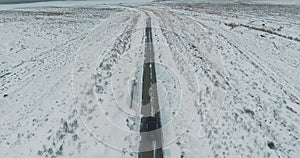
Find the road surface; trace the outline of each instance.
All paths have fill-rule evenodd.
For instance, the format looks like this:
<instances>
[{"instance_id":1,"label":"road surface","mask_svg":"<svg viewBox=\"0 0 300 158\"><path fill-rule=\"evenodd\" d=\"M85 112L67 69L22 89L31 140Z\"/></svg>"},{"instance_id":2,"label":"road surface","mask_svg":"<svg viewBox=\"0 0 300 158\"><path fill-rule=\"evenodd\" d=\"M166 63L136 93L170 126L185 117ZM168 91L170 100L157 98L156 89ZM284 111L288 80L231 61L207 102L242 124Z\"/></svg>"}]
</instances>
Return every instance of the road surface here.
<instances>
[{"instance_id":1,"label":"road surface","mask_svg":"<svg viewBox=\"0 0 300 158\"><path fill-rule=\"evenodd\" d=\"M76 2L76 6L63 2L18 5L13 10L11 6L0 6L0 137L0 157L10 158L15 157L120 157L124 158L151 157L177 158L182 157L194 158L207 157L300 157L300 84L299 80L300 68L300 43L295 39L300 37L299 5L280 5L233 3L174 3L170 2L142 4L102 5L97 2ZM193 91L196 82L192 81L182 87L182 107L177 109L175 97L168 98L164 104L156 97L161 95L161 88L156 87L156 82L162 83L166 74L159 73L160 68L155 62L172 68L181 81L190 81L192 75L200 81L199 91ZM146 124L137 118L134 110L137 106L129 101L131 95L142 105L141 113L146 116L161 117L161 124L165 127L165 119L174 120L170 126L171 130L158 133L152 140L141 134ZM144 72L137 73L135 90L127 95L128 89L125 84L129 82L126 76L140 65L144 65ZM121 84L117 86L111 82L115 74L125 74L118 78ZM154 147L170 141L169 146L153 151ZM189 112L193 112L195 117L190 127ZM174 87L166 87L172 95ZM202 128L206 135L198 136ZM186 71L189 67L195 70L190 73ZM122 93L114 93L114 90L123 90ZM147 148L149 152L137 152ZM165 85L173 85L167 80ZM113 69L120 64L120 69ZM117 97L124 99L115 101ZM123 107L118 103L126 103ZM156 113L160 107L162 112ZM178 139L170 140L178 135Z\"/></svg>"},{"instance_id":2,"label":"road surface","mask_svg":"<svg viewBox=\"0 0 300 158\"><path fill-rule=\"evenodd\" d=\"M163 138L162 131L160 130L161 126L160 114L159 107L157 89L157 82L155 68L154 52L152 36L151 19L147 13L148 17L146 23L146 28L145 32L146 36L145 45L145 56L143 70L142 98L141 114L146 118L150 116L155 117L157 122L157 130L150 134L151 131L146 130L149 123L147 120L141 119L140 127L141 137L140 145L139 150L140 152L138 158L163 158L162 142Z\"/></svg>"}]
</instances>

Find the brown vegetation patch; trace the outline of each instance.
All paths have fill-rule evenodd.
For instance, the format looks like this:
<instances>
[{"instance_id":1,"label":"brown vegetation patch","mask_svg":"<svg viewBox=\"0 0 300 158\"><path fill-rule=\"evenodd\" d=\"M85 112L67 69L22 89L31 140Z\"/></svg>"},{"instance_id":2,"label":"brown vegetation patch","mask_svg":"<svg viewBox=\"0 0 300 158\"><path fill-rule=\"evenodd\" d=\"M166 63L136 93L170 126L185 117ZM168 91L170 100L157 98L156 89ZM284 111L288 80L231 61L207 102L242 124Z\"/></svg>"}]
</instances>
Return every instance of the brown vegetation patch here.
<instances>
[{"instance_id":1,"label":"brown vegetation patch","mask_svg":"<svg viewBox=\"0 0 300 158\"><path fill-rule=\"evenodd\" d=\"M228 26L232 29L238 26L240 26L234 23L228 23L230 24L225 23L226 26Z\"/></svg>"},{"instance_id":2,"label":"brown vegetation patch","mask_svg":"<svg viewBox=\"0 0 300 158\"><path fill-rule=\"evenodd\" d=\"M42 15L51 16L61 16L67 13L61 12L41 12Z\"/></svg>"},{"instance_id":3,"label":"brown vegetation patch","mask_svg":"<svg viewBox=\"0 0 300 158\"><path fill-rule=\"evenodd\" d=\"M248 28L249 29L255 30L268 33L271 34L284 38L291 40L293 40L297 42L300 42L300 39L285 35L281 34L278 33L272 30L268 30L263 28L253 27L255 26L250 26L242 24L229 23L225 23L225 25L230 27L232 29L239 26Z\"/></svg>"}]
</instances>

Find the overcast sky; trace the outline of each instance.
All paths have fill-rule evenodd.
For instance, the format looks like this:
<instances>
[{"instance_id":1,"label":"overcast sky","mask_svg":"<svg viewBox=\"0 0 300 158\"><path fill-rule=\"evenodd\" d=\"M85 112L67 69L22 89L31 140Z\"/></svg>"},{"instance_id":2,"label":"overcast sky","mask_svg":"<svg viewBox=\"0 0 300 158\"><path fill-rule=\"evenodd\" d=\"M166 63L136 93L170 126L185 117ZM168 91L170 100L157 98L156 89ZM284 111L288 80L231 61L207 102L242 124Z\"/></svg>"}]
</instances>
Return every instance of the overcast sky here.
<instances>
[{"instance_id":1,"label":"overcast sky","mask_svg":"<svg viewBox=\"0 0 300 158\"><path fill-rule=\"evenodd\" d=\"M16 3L29 2L33 2L46 1L51 1L49 0L0 0L0 3Z\"/></svg>"},{"instance_id":2,"label":"overcast sky","mask_svg":"<svg viewBox=\"0 0 300 158\"><path fill-rule=\"evenodd\" d=\"M219 1L238 1L243 2L260 1L266 1L273 2L271 1L276 2L277 1L292 2L298 2L295 4L300 4L300 0L176 0L179 1L197 1L202 2L200 1L204 2L202 1L210 2L217 1L221 2ZM18 3L33 2L37 2L54 1L79 1L77 0L0 0L0 4L3 3L1 4ZM112 1L110 2L117 1L121 1L119 0L92 0L95 1ZM175 0L170 0L173 1L177 1ZM126 0L123 1L126 2Z\"/></svg>"}]
</instances>

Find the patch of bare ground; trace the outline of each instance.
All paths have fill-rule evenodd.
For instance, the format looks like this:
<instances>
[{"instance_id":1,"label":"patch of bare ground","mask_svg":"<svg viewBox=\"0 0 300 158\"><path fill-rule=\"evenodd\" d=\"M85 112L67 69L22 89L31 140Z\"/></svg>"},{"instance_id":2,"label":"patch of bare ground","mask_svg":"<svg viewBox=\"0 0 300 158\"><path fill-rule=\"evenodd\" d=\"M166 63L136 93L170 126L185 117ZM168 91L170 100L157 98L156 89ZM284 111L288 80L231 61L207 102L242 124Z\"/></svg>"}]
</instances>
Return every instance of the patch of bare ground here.
<instances>
[{"instance_id":1,"label":"patch of bare ground","mask_svg":"<svg viewBox=\"0 0 300 158\"><path fill-rule=\"evenodd\" d=\"M300 42L300 39L285 35L277 33L277 32L270 30L262 28L254 27L255 26L250 26L242 24L228 23L226 23L224 24L232 29L239 26L242 27L249 28L247 29L255 30L268 33L271 34L284 38L298 42Z\"/></svg>"},{"instance_id":2,"label":"patch of bare ground","mask_svg":"<svg viewBox=\"0 0 300 158\"><path fill-rule=\"evenodd\" d=\"M51 16L61 16L67 13L61 12L43 12L44 15Z\"/></svg>"},{"instance_id":3,"label":"patch of bare ground","mask_svg":"<svg viewBox=\"0 0 300 158\"><path fill-rule=\"evenodd\" d=\"M229 24L225 23L226 26L228 26L232 29L238 26L239 26L239 25L232 23L227 23Z\"/></svg>"}]
</instances>

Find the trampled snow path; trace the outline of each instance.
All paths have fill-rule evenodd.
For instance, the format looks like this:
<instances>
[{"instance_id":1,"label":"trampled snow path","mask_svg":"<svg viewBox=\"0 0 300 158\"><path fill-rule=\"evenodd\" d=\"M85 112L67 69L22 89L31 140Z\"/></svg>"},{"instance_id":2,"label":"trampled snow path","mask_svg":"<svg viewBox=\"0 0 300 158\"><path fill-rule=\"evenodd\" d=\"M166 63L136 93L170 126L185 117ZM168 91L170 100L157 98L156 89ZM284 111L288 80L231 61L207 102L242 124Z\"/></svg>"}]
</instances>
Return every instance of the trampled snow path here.
<instances>
[{"instance_id":1,"label":"trampled snow path","mask_svg":"<svg viewBox=\"0 0 300 158\"><path fill-rule=\"evenodd\" d=\"M159 100L161 107L164 140L164 157L298 157L300 149L299 131L300 125L300 84L298 80L300 72L300 42L277 36L273 34L240 26L240 24L272 31L295 38L300 38L299 6L232 4L208 4L154 3L150 5L112 6L105 5L62 7L44 7L2 10L0 16L0 113L0 157L137 157L139 138L139 124L141 97L141 82L145 40L146 12L151 16L157 76ZM132 99L134 104L129 106Z\"/></svg>"}]
</instances>

